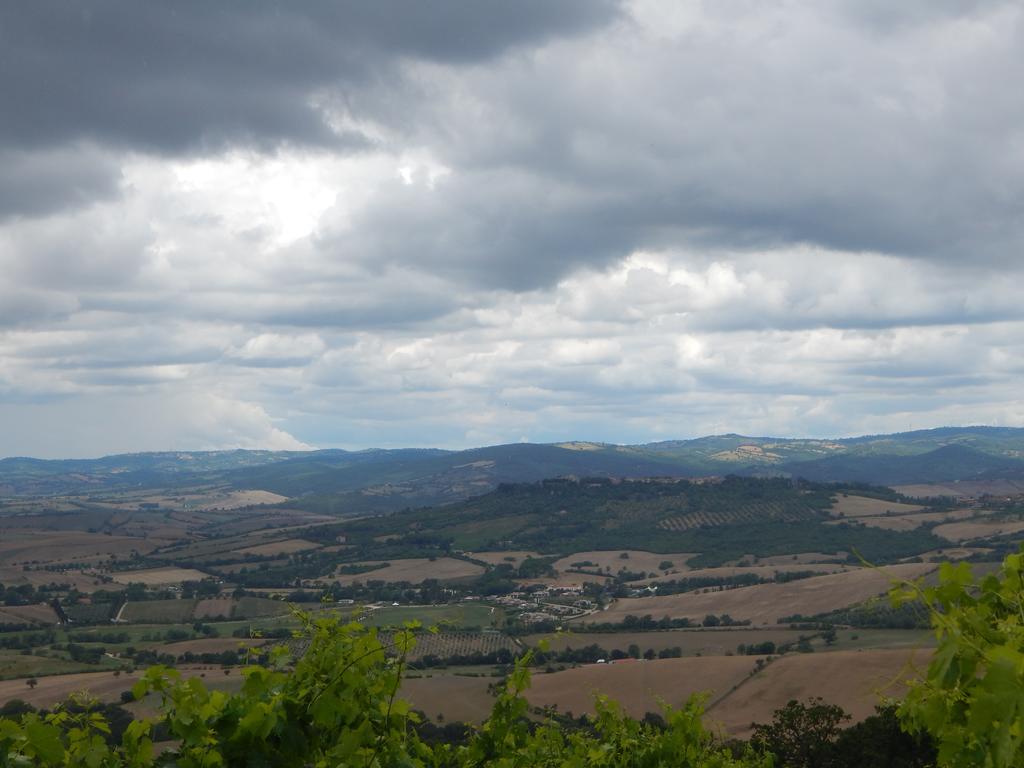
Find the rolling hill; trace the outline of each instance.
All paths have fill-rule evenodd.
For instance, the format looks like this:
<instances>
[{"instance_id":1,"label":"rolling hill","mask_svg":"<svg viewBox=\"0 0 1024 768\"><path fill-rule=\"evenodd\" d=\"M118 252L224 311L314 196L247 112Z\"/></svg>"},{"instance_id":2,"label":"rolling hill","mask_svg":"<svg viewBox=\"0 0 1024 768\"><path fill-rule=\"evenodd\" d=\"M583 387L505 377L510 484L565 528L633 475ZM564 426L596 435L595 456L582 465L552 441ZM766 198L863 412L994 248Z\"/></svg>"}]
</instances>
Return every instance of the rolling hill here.
<instances>
[{"instance_id":1,"label":"rolling hill","mask_svg":"<svg viewBox=\"0 0 1024 768\"><path fill-rule=\"evenodd\" d=\"M461 500L488 492L502 483L530 482L553 477L692 477L719 475L802 477L818 481L863 482L888 485L952 482L990 477L1024 478L1024 428L965 427L829 440L752 437L732 434L636 445L617 445L596 443L512 444L453 451L437 449L406 449L349 451L337 449L297 452L254 451L178 452L130 454L93 459L55 460L12 458L0 460L0 496L85 495L122 489L208 487L266 490L299 500L306 507L334 513L364 514Z\"/></svg>"}]
</instances>

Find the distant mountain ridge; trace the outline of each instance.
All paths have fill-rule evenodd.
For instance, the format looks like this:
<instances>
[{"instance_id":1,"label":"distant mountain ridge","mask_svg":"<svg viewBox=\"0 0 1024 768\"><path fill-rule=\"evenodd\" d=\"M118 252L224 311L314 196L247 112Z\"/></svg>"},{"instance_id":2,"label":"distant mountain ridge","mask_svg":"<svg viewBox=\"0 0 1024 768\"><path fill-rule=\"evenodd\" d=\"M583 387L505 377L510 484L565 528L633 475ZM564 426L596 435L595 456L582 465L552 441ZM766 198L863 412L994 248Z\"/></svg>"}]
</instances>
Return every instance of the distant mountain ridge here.
<instances>
[{"instance_id":1,"label":"distant mountain ridge","mask_svg":"<svg viewBox=\"0 0 1024 768\"><path fill-rule=\"evenodd\" d=\"M712 475L781 475L820 481L863 482L886 485L953 482L990 476L1024 478L1024 429L999 427L947 427L936 429L830 440L724 435L632 445L579 442L497 445L458 451L438 449L398 449L286 451L247 450L137 453L92 459L46 460L19 457L0 460L0 496L87 494L126 488L173 488L203 486L267 490L286 496L317 500L328 507L370 512L460 500L488 492L503 482L529 482L559 476L632 477L692 477Z\"/></svg>"}]
</instances>

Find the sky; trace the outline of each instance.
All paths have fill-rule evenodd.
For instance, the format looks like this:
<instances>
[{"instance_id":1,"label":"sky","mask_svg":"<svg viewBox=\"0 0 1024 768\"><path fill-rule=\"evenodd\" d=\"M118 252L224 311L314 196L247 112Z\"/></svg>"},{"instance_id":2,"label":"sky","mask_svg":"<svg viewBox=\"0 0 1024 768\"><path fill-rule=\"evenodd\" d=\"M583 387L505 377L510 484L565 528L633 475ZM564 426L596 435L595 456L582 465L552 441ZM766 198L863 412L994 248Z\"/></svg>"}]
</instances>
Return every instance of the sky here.
<instances>
[{"instance_id":1,"label":"sky","mask_svg":"<svg viewBox=\"0 0 1024 768\"><path fill-rule=\"evenodd\" d=\"M350 2L35 0L0 7L0 455L69 457L152 450L430 446L456 448L509 442L579 440L634 443L721 433L829 437L965 424L1024 425L1024 5L1018 2L947 0L633 0L463 0Z\"/></svg>"}]
</instances>

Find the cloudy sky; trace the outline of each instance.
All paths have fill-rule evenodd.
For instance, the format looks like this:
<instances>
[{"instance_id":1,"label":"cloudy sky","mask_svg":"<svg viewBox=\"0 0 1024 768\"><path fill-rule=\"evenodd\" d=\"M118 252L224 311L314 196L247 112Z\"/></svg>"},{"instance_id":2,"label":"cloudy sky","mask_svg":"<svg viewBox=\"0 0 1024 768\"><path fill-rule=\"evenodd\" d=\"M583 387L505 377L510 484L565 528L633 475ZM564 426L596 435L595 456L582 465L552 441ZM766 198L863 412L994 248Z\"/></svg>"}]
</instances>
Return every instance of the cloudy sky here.
<instances>
[{"instance_id":1,"label":"cloudy sky","mask_svg":"<svg viewBox=\"0 0 1024 768\"><path fill-rule=\"evenodd\" d=\"M572 439L636 442L720 433L835 436L974 423L1024 426L1024 8L1020 2L911 0L491 1L398 2L165 2L37 0L3 4L0 19L0 455L77 456L155 449L443 446Z\"/></svg>"}]
</instances>

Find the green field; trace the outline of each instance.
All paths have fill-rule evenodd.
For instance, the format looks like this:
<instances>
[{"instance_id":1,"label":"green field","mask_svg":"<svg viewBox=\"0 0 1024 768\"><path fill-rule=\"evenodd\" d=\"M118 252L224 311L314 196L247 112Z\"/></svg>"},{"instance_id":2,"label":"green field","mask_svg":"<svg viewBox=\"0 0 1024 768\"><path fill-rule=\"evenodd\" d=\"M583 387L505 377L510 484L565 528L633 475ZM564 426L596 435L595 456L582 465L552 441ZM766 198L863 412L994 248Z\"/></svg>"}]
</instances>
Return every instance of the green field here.
<instances>
[{"instance_id":1,"label":"green field","mask_svg":"<svg viewBox=\"0 0 1024 768\"><path fill-rule=\"evenodd\" d=\"M935 647L936 643L934 632L929 629L839 629L837 633L837 640L830 648L834 650L851 650L897 648L928 648Z\"/></svg>"},{"instance_id":2,"label":"green field","mask_svg":"<svg viewBox=\"0 0 1024 768\"><path fill-rule=\"evenodd\" d=\"M190 621L197 601L193 599L181 600L159 600L132 602L126 604L121 615L122 619L134 623L138 622L155 623L181 623Z\"/></svg>"},{"instance_id":3,"label":"green field","mask_svg":"<svg viewBox=\"0 0 1024 768\"><path fill-rule=\"evenodd\" d=\"M291 611L289 604L281 601L258 597L247 597L241 598L235 602L231 614L233 618L242 619L251 619L267 617L290 615Z\"/></svg>"},{"instance_id":4,"label":"green field","mask_svg":"<svg viewBox=\"0 0 1024 768\"><path fill-rule=\"evenodd\" d=\"M116 663L93 665L72 661L66 658L59 658L43 657L32 655L22 655L18 652L0 650L0 679L11 679L35 677L80 672L96 671L100 669L109 669L118 667Z\"/></svg>"}]
</instances>

